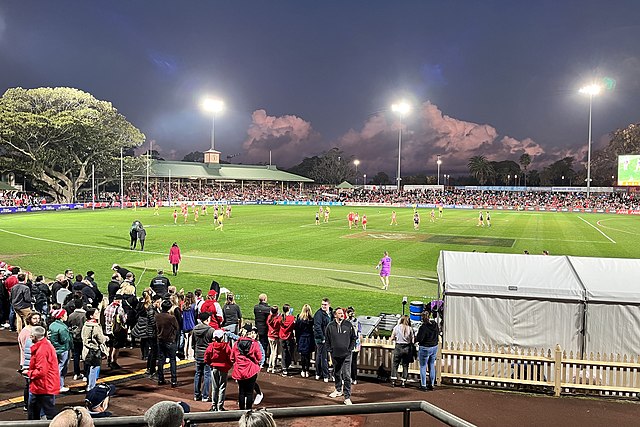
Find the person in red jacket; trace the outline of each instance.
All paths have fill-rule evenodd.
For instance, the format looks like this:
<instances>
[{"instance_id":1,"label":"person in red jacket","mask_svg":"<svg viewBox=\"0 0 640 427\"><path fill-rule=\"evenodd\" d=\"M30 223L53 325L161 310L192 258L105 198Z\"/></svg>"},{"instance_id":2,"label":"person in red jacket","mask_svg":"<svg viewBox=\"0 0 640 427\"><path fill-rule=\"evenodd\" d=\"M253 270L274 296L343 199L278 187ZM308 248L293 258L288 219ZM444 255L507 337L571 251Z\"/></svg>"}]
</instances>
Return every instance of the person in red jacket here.
<instances>
[{"instance_id":1,"label":"person in red jacket","mask_svg":"<svg viewBox=\"0 0 640 427\"><path fill-rule=\"evenodd\" d=\"M222 309L220 305L216 300L217 294L215 290L210 290L207 295L207 299L201 306L199 310L202 313L206 312L211 313L211 316L209 324L212 328L217 329L221 329L221 325L224 319L222 315Z\"/></svg>"},{"instance_id":2,"label":"person in red jacket","mask_svg":"<svg viewBox=\"0 0 640 427\"><path fill-rule=\"evenodd\" d=\"M24 374L29 378L30 382L29 390L31 394L28 407L28 420L39 420L41 411L45 413L47 419L53 419L56 414L55 405L55 395L59 395L60 385L60 379L58 367L58 360L55 349L45 336L46 332L44 328L40 326L33 326L30 337L32 341L31 352L31 359L29 364L29 368Z\"/></svg>"},{"instance_id":3,"label":"person in red jacket","mask_svg":"<svg viewBox=\"0 0 640 427\"><path fill-rule=\"evenodd\" d=\"M204 357L204 362L211 366L213 383L212 392L212 411L225 411L224 406L228 373L233 365L231 361L231 353L232 349L229 343L225 339L225 330L219 329L213 333L213 340L206 349Z\"/></svg>"},{"instance_id":4,"label":"person in red jacket","mask_svg":"<svg viewBox=\"0 0 640 427\"><path fill-rule=\"evenodd\" d=\"M238 398L240 410L245 410L252 409L254 398L253 394L255 385L260 369L260 362L262 355L260 349L260 344L252 338L247 336L240 337L234 346L231 353L231 361L234 366L232 378L237 380L239 388ZM253 330L253 325L248 323L243 326L247 330Z\"/></svg>"},{"instance_id":5,"label":"person in red jacket","mask_svg":"<svg viewBox=\"0 0 640 427\"><path fill-rule=\"evenodd\" d=\"M282 376L288 376L288 369L292 362L292 357L295 346L294 330L295 328L295 318L292 314L292 310L289 304L284 304L282 312L279 333L280 344L282 353L281 356Z\"/></svg>"},{"instance_id":6,"label":"person in red jacket","mask_svg":"<svg viewBox=\"0 0 640 427\"><path fill-rule=\"evenodd\" d=\"M270 308L270 313L267 318L268 339L270 350L267 372L276 373L277 358L280 351L280 343L279 334L282 318L279 314L279 307L275 305Z\"/></svg>"},{"instance_id":7,"label":"person in red jacket","mask_svg":"<svg viewBox=\"0 0 640 427\"><path fill-rule=\"evenodd\" d=\"M176 276L178 271L178 266L181 260L181 253L179 248L176 242L174 242L171 247L170 249L169 258L168 256L169 261L172 266L173 275Z\"/></svg>"}]
</instances>

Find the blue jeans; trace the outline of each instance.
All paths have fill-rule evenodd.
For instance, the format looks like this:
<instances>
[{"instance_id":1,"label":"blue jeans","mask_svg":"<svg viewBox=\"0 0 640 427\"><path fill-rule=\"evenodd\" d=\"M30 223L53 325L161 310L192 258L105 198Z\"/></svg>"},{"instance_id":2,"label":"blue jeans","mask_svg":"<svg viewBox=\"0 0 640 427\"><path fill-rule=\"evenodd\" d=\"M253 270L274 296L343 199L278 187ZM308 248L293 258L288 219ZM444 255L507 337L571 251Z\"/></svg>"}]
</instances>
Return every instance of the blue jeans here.
<instances>
[{"instance_id":1,"label":"blue jeans","mask_svg":"<svg viewBox=\"0 0 640 427\"><path fill-rule=\"evenodd\" d=\"M329 378L328 358L327 351L327 347L326 343L316 343L315 368L316 372L316 376L319 376L321 378Z\"/></svg>"},{"instance_id":2,"label":"blue jeans","mask_svg":"<svg viewBox=\"0 0 640 427\"><path fill-rule=\"evenodd\" d=\"M436 355L437 357L438 345L430 347L419 346L418 358L419 362L420 372L421 385L426 388L426 373L427 365L428 363L429 371L430 384L432 387L435 383L436 376L435 365Z\"/></svg>"},{"instance_id":3,"label":"blue jeans","mask_svg":"<svg viewBox=\"0 0 640 427\"><path fill-rule=\"evenodd\" d=\"M198 399L207 400L211 389L211 367L202 360L204 359L196 359L196 367L194 379L194 397Z\"/></svg>"},{"instance_id":4,"label":"blue jeans","mask_svg":"<svg viewBox=\"0 0 640 427\"><path fill-rule=\"evenodd\" d=\"M60 378L60 388L64 387L64 379L67 373L68 364L69 356L69 350L57 355L58 361L59 372Z\"/></svg>"},{"instance_id":5,"label":"blue jeans","mask_svg":"<svg viewBox=\"0 0 640 427\"><path fill-rule=\"evenodd\" d=\"M88 369L88 373L87 378L88 376L87 385L87 391L90 390L96 386L96 383L99 376L100 370L100 365L96 366L90 366Z\"/></svg>"}]
</instances>

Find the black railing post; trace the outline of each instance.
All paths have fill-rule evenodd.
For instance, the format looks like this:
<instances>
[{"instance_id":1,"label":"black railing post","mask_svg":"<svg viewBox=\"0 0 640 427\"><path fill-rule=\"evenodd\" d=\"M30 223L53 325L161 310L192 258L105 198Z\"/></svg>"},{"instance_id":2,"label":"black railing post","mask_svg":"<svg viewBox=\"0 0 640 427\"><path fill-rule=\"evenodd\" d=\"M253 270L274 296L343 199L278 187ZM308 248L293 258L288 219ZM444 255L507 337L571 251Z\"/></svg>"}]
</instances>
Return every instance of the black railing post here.
<instances>
[{"instance_id":1,"label":"black railing post","mask_svg":"<svg viewBox=\"0 0 640 427\"><path fill-rule=\"evenodd\" d=\"M403 413L403 427L410 427L411 423L411 412L409 409L405 409Z\"/></svg>"}]
</instances>

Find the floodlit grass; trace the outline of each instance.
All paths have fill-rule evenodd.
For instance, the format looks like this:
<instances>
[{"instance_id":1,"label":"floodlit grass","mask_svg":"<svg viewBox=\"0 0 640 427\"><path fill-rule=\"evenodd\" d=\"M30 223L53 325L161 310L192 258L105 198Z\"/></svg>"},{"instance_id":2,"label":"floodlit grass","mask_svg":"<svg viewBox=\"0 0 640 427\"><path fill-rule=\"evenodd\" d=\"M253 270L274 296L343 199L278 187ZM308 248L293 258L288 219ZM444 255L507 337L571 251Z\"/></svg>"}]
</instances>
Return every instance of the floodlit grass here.
<instances>
[{"instance_id":1,"label":"floodlit grass","mask_svg":"<svg viewBox=\"0 0 640 427\"><path fill-rule=\"evenodd\" d=\"M158 268L170 269L167 258L170 245L175 241L181 247L183 258L178 277L169 277L177 287L192 290L199 287L207 290L213 278L237 294L237 300L247 317L252 317L252 309L259 293L267 292L271 304L291 303L298 313L302 304L308 303L316 310L323 296L330 297L334 306L354 305L360 314L400 311L402 296L408 296L409 300L428 300L436 297L436 262L440 250L521 253L526 250L535 255L549 249L552 255L562 254L610 257L637 257L637 241L640 236L640 217L591 214L495 211L491 213L492 227L477 227L477 211L445 209L444 218L429 223L429 210L421 210L422 223L419 231L412 230L412 209L398 209L398 226L389 226L391 208L357 208L361 215L366 212L369 221L366 233L361 228L349 230L345 221L350 207L332 208L329 224L314 225L316 207L290 206L233 206L233 217L225 222L223 231L215 231L212 222L212 209L195 224L191 213L188 223L173 224L172 209L160 209L160 216L153 216L153 209L106 210L5 215L0 218L2 240L1 259L50 278L70 267L78 274L94 269L99 284L105 289L111 274L110 267L115 262L135 271L140 289L146 287ZM148 231L145 252L128 250L128 229L136 218L144 224ZM376 265L384 250L388 250L393 261L390 291L382 291Z\"/></svg>"}]
</instances>

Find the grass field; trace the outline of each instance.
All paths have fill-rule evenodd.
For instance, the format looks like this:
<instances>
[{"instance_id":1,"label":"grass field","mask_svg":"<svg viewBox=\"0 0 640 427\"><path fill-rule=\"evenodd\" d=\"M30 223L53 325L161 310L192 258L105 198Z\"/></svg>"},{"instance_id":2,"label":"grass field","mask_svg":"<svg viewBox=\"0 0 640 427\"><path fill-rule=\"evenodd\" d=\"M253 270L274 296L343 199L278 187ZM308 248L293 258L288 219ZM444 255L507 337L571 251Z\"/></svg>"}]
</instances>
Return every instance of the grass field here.
<instances>
[{"instance_id":1,"label":"grass field","mask_svg":"<svg viewBox=\"0 0 640 427\"><path fill-rule=\"evenodd\" d=\"M640 217L592 214L496 211L491 213L492 227L477 227L477 211L461 210L445 210L443 219L429 223L429 210L421 210L422 223L419 232L412 229L412 209L398 209L398 226L389 226L391 208L358 208L360 214L366 213L369 221L367 231L347 228L346 214L354 208L342 207L332 208L329 224L314 225L316 207L288 206L233 206L233 217L225 222L223 231L214 231L212 216L201 216L197 225L190 214L189 223L174 225L170 209L160 209L160 216L153 216L153 209L62 212L4 215L0 217L0 259L50 278L70 267L78 274L94 269L99 284L105 289L110 277L112 263L118 263L134 271L140 284L138 288L146 287L158 268L170 269L167 258L170 245L176 240L184 256L178 276L169 278L177 287L192 290L199 287L207 290L212 278L235 292L240 305L247 317L252 317L252 308L261 292L267 293L271 304L290 303L298 313L301 305L308 302L315 310L324 296L330 297L334 306L354 305L360 315L400 311L402 298L429 300L437 295L436 262L440 250L518 253L528 250L533 255L547 249L553 254L630 258L638 256L637 242L640 235ZM128 229L136 218L144 224L148 231L145 252L128 250ZM390 291L382 291L376 265L385 249L393 259Z\"/></svg>"}]
</instances>

